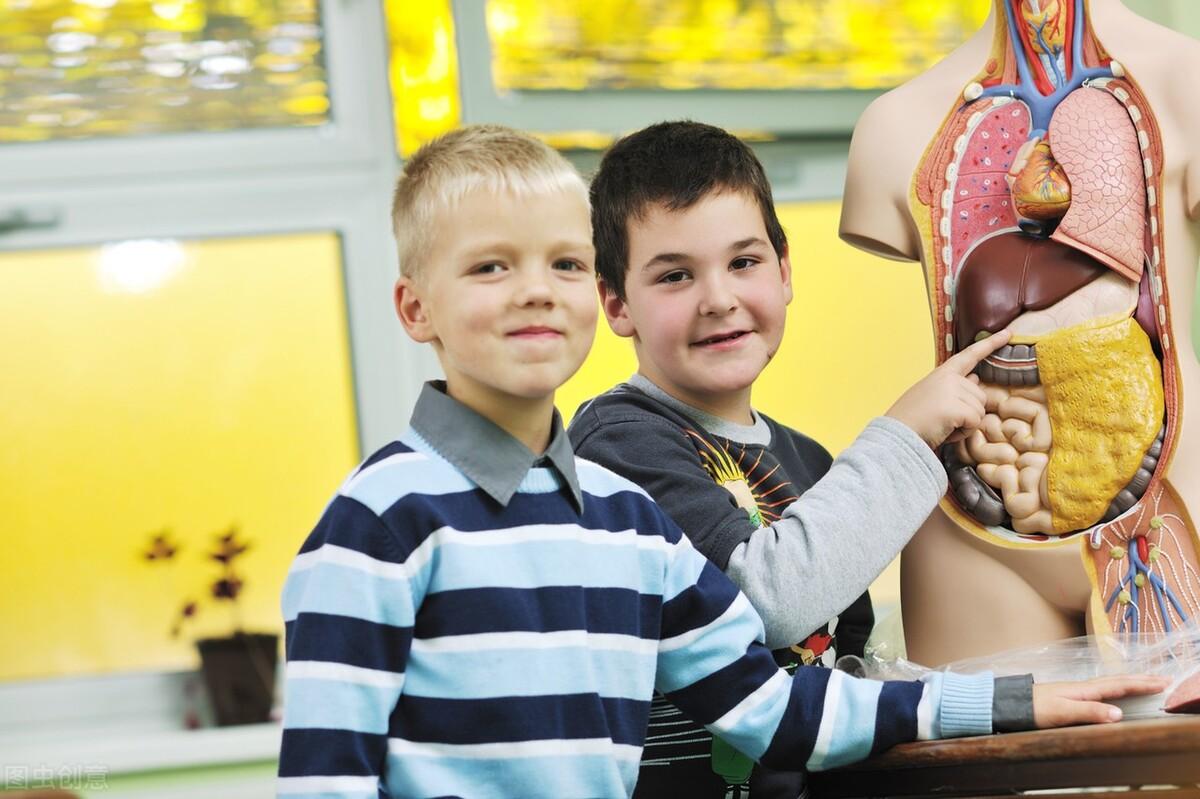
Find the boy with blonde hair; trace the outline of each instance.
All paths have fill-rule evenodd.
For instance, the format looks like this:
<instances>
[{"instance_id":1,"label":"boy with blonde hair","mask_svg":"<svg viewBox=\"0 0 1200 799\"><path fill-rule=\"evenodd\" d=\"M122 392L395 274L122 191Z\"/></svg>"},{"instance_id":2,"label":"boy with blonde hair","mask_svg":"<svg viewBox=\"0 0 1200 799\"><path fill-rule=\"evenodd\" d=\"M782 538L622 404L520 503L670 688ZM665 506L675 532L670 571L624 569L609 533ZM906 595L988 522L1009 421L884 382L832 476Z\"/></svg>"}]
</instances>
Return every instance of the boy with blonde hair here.
<instances>
[{"instance_id":1,"label":"boy with blonde hair","mask_svg":"<svg viewBox=\"0 0 1200 799\"><path fill-rule=\"evenodd\" d=\"M762 644L762 624L746 600L636 485L574 455L553 404L555 390L583 363L597 317L587 195L581 179L559 155L534 139L503 128L484 126L458 130L426 146L407 163L396 190L395 223L402 260L394 300L406 333L433 346L447 377L424 386L406 433L368 458L340 488L292 565L282 596L288 656L278 794L291 797L465 796L577 797L628 796L634 789L652 692L656 687L751 757L782 765L833 766L911 738L990 732L992 677L936 674L923 682L878 683L817 669L783 674ZM1068 702L1065 716L1051 705L1044 724L1083 717L1078 707ZM1162 686L1127 681L1111 684L1111 695Z\"/></svg>"}]
</instances>

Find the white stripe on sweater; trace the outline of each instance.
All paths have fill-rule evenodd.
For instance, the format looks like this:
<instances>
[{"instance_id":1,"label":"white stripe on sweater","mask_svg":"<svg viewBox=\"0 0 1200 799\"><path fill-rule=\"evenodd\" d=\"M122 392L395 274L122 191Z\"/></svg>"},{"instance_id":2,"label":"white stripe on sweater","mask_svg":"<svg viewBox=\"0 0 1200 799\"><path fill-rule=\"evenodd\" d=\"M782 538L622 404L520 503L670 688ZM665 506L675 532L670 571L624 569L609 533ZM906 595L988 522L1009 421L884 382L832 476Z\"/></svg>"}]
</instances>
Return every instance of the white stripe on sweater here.
<instances>
[{"instance_id":1,"label":"white stripe on sweater","mask_svg":"<svg viewBox=\"0 0 1200 799\"><path fill-rule=\"evenodd\" d=\"M420 653L475 652L493 650L540 650L564 648L587 648L591 650L621 651L635 654L652 655L656 653L657 641L653 639L644 639L634 636L615 634L591 633L585 630L565 630L552 632L505 632L447 636L432 638L415 638L412 642L412 652Z\"/></svg>"},{"instance_id":2,"label":"white stripe on sweater","mask_svg":"<svg viewBox=\"0 0 1200 799\"><path fill-rule=\"evenodd\" d=\"M412 572L428 559L430 552L420 552L421 547L417 548L403 564L379 560L356 550L329 543L314 550L299 554L294 560L289 574L293 574L307 570L321 564L329 564L347 567L377 577L399 580L409 580Z\"/></svg>"},{"instance_id":3,"label":"white stripe on sweater","mask_svg":"<svg viewBox=\"0 0 1200 799\"><path fill-rule=\"evenodd\" d=\"M940 737L934 727L934 719L932 693L932 687L927 683L923 685L921 698L917 706L916 714L917 718L917 740L931 740Z\"/></svg>"},{"instance_id":4,"label":"white stripe on sweater","mask_svg":"<svg viewBox=\"0 0 1200 799\"><path fill-rule=\"evenodd\" d=\"M841 703L842 680L847 679L842 672L834 670L830 672L823 703L818 732L814 742L814 747L806 764L810 767L823 762L829 753Z\"/></svg>"},{"instance_id":5,"label":"white stripe on sweater","mask_svg":"<svg viewBox=\"0 0 1200 799\"><path fill-rule=\"evenodd\" d=\"M363 792L377 792L379 784L379 778L375 776L307 776L303 777L281 777L276 779L276 787L278 795Z\"/></svg>"},{"instance_id":6,"label":"white stripe on sweater","mask_svg":"<svg viewBox=\"0 0 1200 799\"><path fill-rule=\"evenodd\" d=\"M429 460L429 456L423 452L415 451L413 452L397 453L382 459L362 469L348 477L337 492L343 495L349 495L359 483L376 472L406 463Z\"/></svg>"},{"instance_id":7,"label":"white stripe on sweater","mask_svg":"<svg viewBox=\"0 0 1200 799\"><path fill-rule=\"evenodd\" d=\"M640 535L633 529L614 531L584 528L576 524L537 524L475 532L464 532L448 526L440 528L431 535L441 545L450 544L466 546L491 547L506 547L518 544L537 542L569 542L594 545L617 546L628 546L631 542L640 550L668 552L674 547L659 535Z\"/></svg>"},{"instance_id":8,"label":"white stripe on sweater","mask_svg":"<svg viewBox=\"0 0 1200 799\"><path fill-rule=\"evenodd\" d=\"M296 557L291 568L292 573L311 568L321 563L329 563L359 570L371 575L392 579L409 579L429 561L437 548L447 544L477 547L509 547L516 544L540 542L571 542L590 545L627 547L632 542L638 550L663 552L671 560L679 548L659 535L641 535L631 529L616 532L583 528L575 524L527 525L503 529L474 532L464 532L448 526L436 529L416 547L402 563L382 561L355 550L328 543Z\"/></svg>"},{"instance_id":9,"label":"white stripe on sweater","mask_svg":"<svg viewBox=\"0 0 1200 799\"><path fill-rule=\"evenodd\" d=\"M342 663L318 661L289 661L286 665L286 676L287 680L304 679L329 680L396 689L402 688L405 674L355 666Z\"/></svg>"},{"instance_id":10,"label":"white stripe on sweater","mask_svg":"<svg viewBox=\"0 0 1200 799\"><path fill-rule=\"evenodd\" d=\"M419 757L477 759L497 760L554 756L571 757L593 755L611 756L615 759L636 762L640 760L641 748L636 746L617 744L606 738L584 739L559 739L469 744L451 744L409 741L401 738L388 738L389 754L400 757Z\"/></svg>"},{"instance_id":11,"label":"white stripe on sweater","mask_svg":"<svg viewBox=\"0 0 1200 799\"><path fill-rule=\"evenodd\" d=\"M789 675L781 670L777 670L775 674L726 713L715 721L713 725L720 729L727 730L735 728L745 716L766 702L777 696L780 691L787 691L786 685L790 679Z\"/></svg>"},{"instance_id":12,"label":"white stripe on sweater","mask_svg":"<svg viewBox=\"0 0 1200 799\"><path fill-rule=\"evenodd\" d=\"M715 629L719 629L732 622L735 618L752 611L745 595L739 592L734 599L721 615L703 627L694 628L678 635L662 639L658 645L658 652L663 653L686 647L692 644L702 636Z\"/></svg>"}]
</instances>

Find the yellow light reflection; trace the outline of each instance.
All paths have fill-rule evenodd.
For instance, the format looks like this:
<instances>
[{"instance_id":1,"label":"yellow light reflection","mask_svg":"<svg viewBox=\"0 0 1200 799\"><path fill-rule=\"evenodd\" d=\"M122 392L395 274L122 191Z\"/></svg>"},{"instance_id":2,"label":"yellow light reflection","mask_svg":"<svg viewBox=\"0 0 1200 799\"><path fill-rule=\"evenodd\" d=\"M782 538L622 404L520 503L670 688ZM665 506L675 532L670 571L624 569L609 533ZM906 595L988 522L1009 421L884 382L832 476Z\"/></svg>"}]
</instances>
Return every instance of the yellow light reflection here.
<instances>
[{"instance_id":1,"label":"yellow light reflection","mask_svg":"<svg viewBox=\"0 0 1200 799\"><path fill-rule=\"evenodd\" d=\"M766 89L875 88L895 85L930 66L982 24L992 3L987 0L961 0L931 3L926 0L669 0L638 2L618 0L580 4L571 0L488 0L488 23L494 51L493 69L498 90L619 88L700 89Z\"/></svg>"}]
</instances>

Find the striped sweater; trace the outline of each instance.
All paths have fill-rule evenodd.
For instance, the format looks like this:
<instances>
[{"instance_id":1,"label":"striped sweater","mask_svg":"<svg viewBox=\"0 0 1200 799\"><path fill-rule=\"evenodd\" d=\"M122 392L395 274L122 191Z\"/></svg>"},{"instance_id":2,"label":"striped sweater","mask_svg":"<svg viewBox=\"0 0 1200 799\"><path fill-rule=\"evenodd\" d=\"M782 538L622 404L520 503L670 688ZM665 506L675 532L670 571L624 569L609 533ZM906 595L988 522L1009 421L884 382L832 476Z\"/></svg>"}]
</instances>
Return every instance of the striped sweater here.
<instances>
[{"instance_id":1,"label":"striped sweater","mask_svg":"<svg viewBox=\"0 0 1200 799\"><path fill-rule=\"evenodd\" d=\"M921 682L873 682L822 669L799 668L793 677L779 670L763 644L763 624L745 598L718 568L705 559L639 487L586 460L575 458L582 513L555 468L532 465L507 504L498 503L412 429L361 465L334 497L293 563L283 594L287 657L279 795L309 799L448 796L594 797L629 796L636 780L653 689L658 688L683 710L752 758L778 768L823 769L854 761L902 741L991 732L992 677L933 674Z\"/></svg>"}]
</instances>

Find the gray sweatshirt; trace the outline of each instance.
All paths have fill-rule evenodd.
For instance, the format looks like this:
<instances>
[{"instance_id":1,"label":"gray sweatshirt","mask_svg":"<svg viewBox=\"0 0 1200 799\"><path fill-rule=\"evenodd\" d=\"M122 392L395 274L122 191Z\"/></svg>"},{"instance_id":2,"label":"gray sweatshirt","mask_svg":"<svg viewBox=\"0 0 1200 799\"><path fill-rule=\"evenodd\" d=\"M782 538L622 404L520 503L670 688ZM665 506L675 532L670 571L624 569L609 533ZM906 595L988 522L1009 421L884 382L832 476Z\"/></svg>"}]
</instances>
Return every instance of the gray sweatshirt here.
<instances>
[{"instance_id":1,"label":"gray sweatshirt","mask_svg":"<svg viewBox=\"0 0 1200 799\"><path fill-rule=\"evenodd\" d=\"M930 448L907 425L887 417L875 418L836 460L814 441L756 412L754 425L733 424L676 400L640 375L580 407L568 430L576 452L638 483L672 516L698 549L734 579L764 620L767 645L774 650L800 642L851 606L898 553L932 511L948 486L944 468ZM849 629L836 629L841 652L860 651L870 624L850 648L843 645Z\"/></svg>"}]
</instances>

